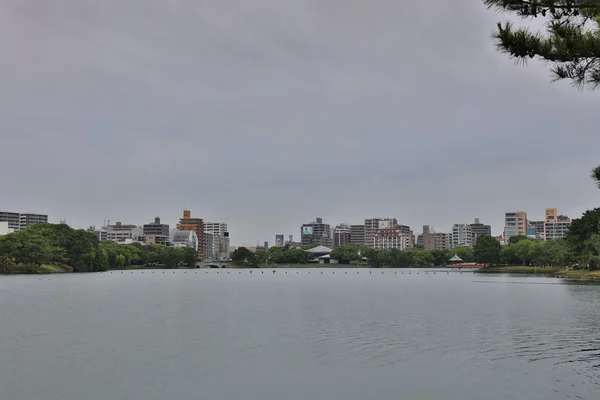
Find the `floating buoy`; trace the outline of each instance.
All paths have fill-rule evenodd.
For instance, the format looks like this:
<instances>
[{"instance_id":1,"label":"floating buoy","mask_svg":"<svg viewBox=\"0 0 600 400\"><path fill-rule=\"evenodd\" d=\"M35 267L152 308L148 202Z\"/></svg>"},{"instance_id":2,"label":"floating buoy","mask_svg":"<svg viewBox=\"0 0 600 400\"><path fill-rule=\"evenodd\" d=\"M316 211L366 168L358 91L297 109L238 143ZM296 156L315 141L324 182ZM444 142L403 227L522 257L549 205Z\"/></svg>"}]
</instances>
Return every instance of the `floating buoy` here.
<instances>
[{"instance_id":1,"label":"floating buoy","mask_svg":"<svg viewBox=\"0 0 600 400\"><path fill-rule=\"evenodd\" d=\"M286 271L285 273L287 274L289 272Z\"/></svg>"},{"instance_id":2,"label":"floating buoy","mask_svg":"<svg viewBox=\"0 0 600 400\"><path fill-rule=\"evenodd\" d=\"M299 271L297 271L297 274L299 274Z\"/></svg>"}]
</instances>

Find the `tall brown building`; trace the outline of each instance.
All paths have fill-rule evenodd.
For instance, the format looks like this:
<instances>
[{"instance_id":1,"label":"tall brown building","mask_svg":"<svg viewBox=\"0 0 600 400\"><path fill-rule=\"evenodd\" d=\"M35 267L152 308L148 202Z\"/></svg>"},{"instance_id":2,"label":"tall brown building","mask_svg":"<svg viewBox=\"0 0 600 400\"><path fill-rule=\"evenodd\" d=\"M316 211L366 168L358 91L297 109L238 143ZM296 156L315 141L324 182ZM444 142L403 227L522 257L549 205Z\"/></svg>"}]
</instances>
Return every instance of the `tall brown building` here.
<instances>
[{"instance_id":1,"label":"tall brown building","mask_svg":"<svg viewBox=\"0 0 600 400\"><path fill-rule=\"evenodd\" d=\"M196 232L198 239L198 257L200 261L204 261L204 240L203 240L205 231L204 228L204 222L202 218L191 218L191 212L188 210L183 210L183 218L180 218L179 224L177 226L178 231L192 231Z\"/></svg>"}]
</instances>

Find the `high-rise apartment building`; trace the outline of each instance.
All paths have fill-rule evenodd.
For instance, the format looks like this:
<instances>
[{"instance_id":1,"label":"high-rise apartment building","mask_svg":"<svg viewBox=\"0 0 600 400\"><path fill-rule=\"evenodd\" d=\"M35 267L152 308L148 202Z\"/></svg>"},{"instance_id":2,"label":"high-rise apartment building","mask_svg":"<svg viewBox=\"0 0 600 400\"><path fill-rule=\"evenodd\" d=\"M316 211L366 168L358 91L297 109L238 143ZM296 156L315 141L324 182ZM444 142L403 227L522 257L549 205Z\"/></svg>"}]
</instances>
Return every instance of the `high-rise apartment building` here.
<instances>
[{"instance_id":1,"label":"high-rise apartment building","mask_svg":"<svg viewBox=\"0 0 600 400\"><path fill-rule=\"evenodd\" d=\"M204 260L213 260L215 255L214 250L214 237L213 233L205 231L204 234L203 246L204 248Z\"/></svg>"},{"instance_id":2,"label":"high-rise apartment building","mask_svg":"<svg viewBox=\"0 0 600 400\"><path fill-rule=\"evenodd\" d=\"M558 215L557 208L546 208L545 211L545 222L556 222L558 219Z\"/></svg>"},{"instance_id":3,"label":"high-rise apartment building","mask_svg":"<svg viewBox=\"0 0 600 400\"><path fill-rule=\"evenodd\" d=\"M16 232L27 227L35 224L44 223L48 223L48 215L43 214L23 213L0 211L0 222L8 222L8 228Z\"/></svg>"},{"instance_id":4,"label":"high-rise apartment building","mask_svg":"<svg viewBox=\"0 0 600 400\"><path fill-rule=\"evenodd\" d=\"M351 225L350 228L350 243L357 245L365 245L365 225Z\"/></svg>"},{"instance_id":5,"label":"high-rise apartment building","mask_svg":"<svg viewBox=\"0 0 600 400\"><path fill-rule=\"evenodd\" d=\"M161 224L160 218L156 217L153 223L143 225L143 235L164 236L169 237L169 224Z\"/></svg>"},{"instance_id":6,"label":"high-rise apartment building","mask_svg":"<svg viewBox=\"0 0 600 400\"><path fill-rule=\"evenodd\" d=\"M509 241L511 237L518 236L526 236L528 223L527 222L527 214L522 211L518 211L514 212L505 212L505 217L504 240Z\"/></svg>"},{"instance_id":7,"label":"high-rise apartment building","mask_svg":"<svg viewBox=\"0 0 600 400\"><path fill-rule=\"evenodd\" d=\"M450 250L452 247L452 234L439 232L435 232L431 234L433 236L434 242L434 249L439 250Z\"/></svg>"},{"instance_id":8,"label":"high-rise apartment building","mask_svg":"<svg viewBox=\"0 0 600 400\"><path fill-rule=\"evenodd\" d=\"M397 219L393 218L370 218L365 220L364 224L365 230L365 243L367 246L374 247L374 238L378 231L382 229L392 228L397 226Z\"/></svg>"},{"instance_id":9,"label":"high-rise apartment building","mask_svg":"<svg viewBox=\"0 0 600 400\"><path fill-rule=\"evenodd\" d=\"M197 253L200 261L204 261L204 239L204 220L201 218L192 218L190 210L183 210L183 216L180 220L177 229L180 231L191 231L195 232L198 239Z\"/></svg>"},{"instance_id":10,"label":"high-rise apartment building","mask_svg":"<svg viewBox=\"0 0 600 400\"><path fill-rule=\"evenodd\" d=\"M421 248L428 251L435 250L448 250L452 248L452 234L439 232L432 232L429 225L424 225L422 235L418 235L417 240L416 247Z\"/></svg>"},{"instance_id":11,"label":"high-rise apartment building","mask_svg":"<svg viewBox=\"0 0 600 400\"><path fill-rule=\"evenodd\" d=\"M275 238L275 246L278 247L283 247L284 245L284 235L276 235ZM290 240L291 242L291 237Z\"/></svg>"},{"instance_id":12,"label":"high-rise apartment building","mask_svg":"<svg viewBox=\"0 0 600 400\"><path fill-rule=\"evenodd\" d=\"M229 259L229 253L230 241L227 223L219 222L204 222L204 228L205 232L210 232L213 236L213 246L211 250L211 259Z\"/></svg>"},{"instance_id":13,"label":"high-rise apartment building","mask_svg":"<svg viewBox=\"0 0 600 400\"><path fill-rule=\"evenodd\" d=\"M331 248L333 245L333 239L330 224L323 224L322 218L316 218L316 221L309 223L301 225L301 242L302 246L309 245L313 245L329 247Z\"/></svg>"},{"instance_id":14,"label":"high-rise apartment building","mask_svg":"<svg viewBox=\"0 0 600 400\"><path fill-rule=\"evenodd\" d=\"M539 221L528 221L528 223L527 236L535 240L541 241L545 240L545 222L546 221L543 220Z\"/></svg>"},{"instance_id":15,"label":"high-rise apartment building","mask_svg":"<svg viewBox=\"0 0 600 400\"><path fill-rule=\"evenodd\" d=\"M471 226L472 238L472 243L473 247L475 245L477 241L477 237L483 235L487 235L491 236L492 232L491 231L491 225L484 224L480 222L479 218L475 218L475 219L474 223L469 226Z\"/></svg>"},{"instance_id":16,"label":"high-rise apartment building","mask_svg":"<svg viewBox=\"0 0 600 400\"><path fill-rule=\"evenodd\" d=\"M349 225L342 223L334 228L333 237L333 247L336 248L351 243L351 228Z\"/></svg>"},{"instance_id":17,"label":"high-rise apartment building","mask_svg":"<svg viewBox=\"0 0 600 400\"><path fill-rule=\"evenodd\" d=\"M471 247L473 244L473 237L472 228L470 224L454 224L452 230L452 248L457 247Z\"/></svg>"},{"instance_id":18,"label":"high-rise apartment building","mask_svg":"<svg viewBox=\"0 0 600 400\"><path fill-rule=\"evenodd\" d=\"M381 250L394 249L405 250L409 248L411 244L412 239L411 235L404 233L403 230L397 227L391 227L389 228L383 228L378 231L374 237L374 248Z\"/></svg>"},{"instance_id":19,"label":"high-rise apartment building","mask_svg":"<svg viewBox=\"0 0 600 400\"><path fill-rule=\"evenodd\" d=\"M544 240L555 240L563 237L567 234L571 221L569 217L562 215L558 215L557 208L545 208L544 235Z\"/></svg>"}]
</instances>

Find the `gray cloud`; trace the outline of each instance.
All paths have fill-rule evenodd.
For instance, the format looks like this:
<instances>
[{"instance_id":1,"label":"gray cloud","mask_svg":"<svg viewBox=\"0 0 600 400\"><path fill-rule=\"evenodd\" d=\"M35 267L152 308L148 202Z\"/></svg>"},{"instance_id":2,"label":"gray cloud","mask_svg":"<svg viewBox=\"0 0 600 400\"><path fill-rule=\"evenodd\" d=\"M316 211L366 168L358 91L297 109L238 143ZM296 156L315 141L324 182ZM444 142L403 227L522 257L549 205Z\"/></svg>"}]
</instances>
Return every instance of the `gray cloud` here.
<instances>
[{"instance_id":1,"label":"gray cloud","mask_svg":"<svg viewBox=\"0 0 600 400\"><path fill-rule=\"evenodd\" d=\"M228 221L235 243L273 240L274 233L299 234L299 225L321 215L328 223L357 223L370 216L393 216L419 230L421 224L432 224L439 230L480 217L500 233L504 211L522 209L539 219L545 207L555 206L572 217L598 204L598 193L588 177L590 168L600 162L595 150L600 143L595 117L598 93L577 92L565 83L550 84L547 69L535 62L521 68L496 51L489 37L496 21L505 19L472 0L403 2L377 0L280 2L275 0L133 1L58 1L7 0L0 17L0 169L4 172L0 192L0 209L48 212L55 221L65 216L72 225L81 227L107 219L143 223L157 215L174 224L184 206L205 219Z\"/></svg>"}]
</instances>

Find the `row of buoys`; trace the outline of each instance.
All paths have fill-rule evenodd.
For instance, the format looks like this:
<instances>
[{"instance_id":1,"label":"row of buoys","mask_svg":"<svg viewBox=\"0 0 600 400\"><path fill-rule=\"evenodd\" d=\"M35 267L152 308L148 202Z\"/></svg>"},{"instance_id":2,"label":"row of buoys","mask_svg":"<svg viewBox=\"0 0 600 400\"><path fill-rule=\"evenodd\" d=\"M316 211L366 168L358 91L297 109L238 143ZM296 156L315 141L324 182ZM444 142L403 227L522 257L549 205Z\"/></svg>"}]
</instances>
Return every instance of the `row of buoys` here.
<instances>
[{"instance_id":1,"label":"row of buoys","mask_svg":"<svg viewBox=\"0 0 600 400\"><path fill-rule=\"evenodd\" d=\"M272 270L272 273L275 274L277 270ZM249 273L252 274L254 270L250 270ZM348 271L345 271L344 274L348 275ZM372 274L372 270L370 270L368 274ZM204 271L207 275L210 271ZM231 273L231 271L227 271L227 275ZM240 275L243 271L237 271ZM357 270L356 275L361 274ZM385 271L381 271L381 274L385 274ZM421 272L415 272L418 276ZM184 274L187 274L187 271L183 271ZM428 272L423 273L427 275L430 273ZM176 270L171 273L176 274ZM397 270L396 272L395 270L394 274L398 274ZM125 272L121 271L120 271L122 275ZM435 275L436 271L431 272ZM459 271L461 275L464 272L460 271ZM288 274L288 271L285 271L285 274ZM296 271L296 274L299 274L299 271ZM335 271L332 271L332 274L335 274ZM412 274L412 272L408 272L407 274ZM110 271L111 275L114 271ZM131 274L135 273L131 270ZM145 271L141 271L142 275ZM152 274L156 273L152 270ZM162 271L163 275L166 271ZM308 270L308 274L312 273ZM320 273L322 274L325 272L321 271ZM449 275L449 271L446 271L448 275ZM401 272L401 274L405 274L405 272ZM195 274L199 273L196 270ZM219 274L219 271L216 271L217 274ZM261 271L262 274L264 274L264 271Z\"/></svg>"}]
</instances>

